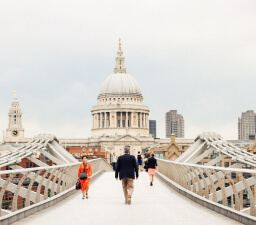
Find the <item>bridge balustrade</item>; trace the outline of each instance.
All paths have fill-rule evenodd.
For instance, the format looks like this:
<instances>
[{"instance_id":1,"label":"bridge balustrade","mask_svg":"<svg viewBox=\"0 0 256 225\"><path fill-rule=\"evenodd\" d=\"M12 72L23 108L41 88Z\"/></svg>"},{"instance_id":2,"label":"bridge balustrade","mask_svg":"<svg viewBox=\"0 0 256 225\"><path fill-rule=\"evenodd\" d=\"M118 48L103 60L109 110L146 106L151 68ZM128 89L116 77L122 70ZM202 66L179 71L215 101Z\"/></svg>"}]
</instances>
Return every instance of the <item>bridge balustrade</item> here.
<instances>
[{"instance_id":1,"label":"bridge balustrade","mask_svg":"<svg viewBox=\"0 0 256 225\"><path fill-rule=\"evenodd\" d=\"M72 163L63 165L59 165L43 167L39 167L23 169L11 170L0 171L0 205L3 207L0 207L0 215L3 216L8 214L9 215L20 209L25 208L53 197L61 193L69 190L73 190L76 183L77 179L78 168L81 162L76 163ZM112 167L103 159L95 159L93 160L88 160L92 167L93 174L103 170L106 171L111 171Z\"/></svg>"},{"instance_id":2,"label":"bridge balustrade","mask_svg":"<svg viewBox=\"0 0 256 225\"><path fill-rule=\"evenodd\" d=\"M158 159L159 172L177 184L190 191L207 199L224 205L244 213L256 216L255 201L256 203L256 170L250 169L229 168L209 166L200 165L194 164L182 163L160 159Z\"/></svg>"}]
</instances>

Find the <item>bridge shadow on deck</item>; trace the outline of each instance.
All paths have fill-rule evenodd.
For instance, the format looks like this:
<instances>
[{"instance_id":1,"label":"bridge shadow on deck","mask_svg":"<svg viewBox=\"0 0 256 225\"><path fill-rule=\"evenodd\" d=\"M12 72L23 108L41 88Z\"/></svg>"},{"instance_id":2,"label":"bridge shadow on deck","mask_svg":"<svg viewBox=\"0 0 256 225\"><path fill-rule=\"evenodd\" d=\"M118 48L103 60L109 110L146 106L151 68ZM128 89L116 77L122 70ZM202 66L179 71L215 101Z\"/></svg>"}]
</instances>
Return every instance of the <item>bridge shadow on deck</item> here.
<instances>
[{"instance_id":1,"label":"bridge shadow on deck","mask_svg":"<svg viewBox=\"0 0 256 225\"><path fill-rule=\"evenodd\" d=\"M171 188L158 178L156 178L153 187L149 186L149 181L148 176L145 172L141 172L139 179L134 182L135 188L131 205L125 205L121 182L114 180L114 172L105 172L96 179L90 186L89 195L89 199L82 200L81 190L55 205L47 209L41 211L15 223L15 225L26 225L24 224L37 225L46 224L50 225L63 224L90 225L121 225L142 224L153 225L184 225L214 225L219 224L223 225L230 224L241 224L237 222L201 206L181 195Z\"/></svg>"}]
</instances>

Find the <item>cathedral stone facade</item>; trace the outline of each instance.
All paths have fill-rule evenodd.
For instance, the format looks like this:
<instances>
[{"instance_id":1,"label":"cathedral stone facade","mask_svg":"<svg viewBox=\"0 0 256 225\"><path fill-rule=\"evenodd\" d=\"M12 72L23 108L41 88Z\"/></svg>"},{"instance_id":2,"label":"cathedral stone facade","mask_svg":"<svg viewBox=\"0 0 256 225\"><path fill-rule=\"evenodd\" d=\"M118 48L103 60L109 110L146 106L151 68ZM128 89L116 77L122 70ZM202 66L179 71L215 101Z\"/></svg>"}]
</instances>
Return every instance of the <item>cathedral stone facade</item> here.
<instances>
[{"instance_id":1,"label":"cathedral stone facade","mask_svg":"<svg viewBox=\"0 0 256 225\"><path fill-rule=\"evenodd\" d=\"M121 135L129 134L133 136L142 136L149 137L149 110L147 106L143 105L143 98L139 86L134 78L130 75L126 73L126 69L124 63L124 59L123 52L121 48L121 44L120 41L116 59L116 65L114 69L114 73L107 77L102 86L98 98L98 102L97 106L93 107L92 112L93 127L92 128L92 136L115 136L116 134Z\"/></svg>"},{"instance_id":2,"label":"cathedral stone facade","mask_svg":"<svg viewBox=\"0 0 256 225\"><path fill-rule=\"evenodd\" d=\"M85 147L91 147L100 148L106 156L115 152L118 155L123 154L125 148L129 148L131 153L135 155L140 151L147 148L156 148L165 146L170 143L170 139L154 139L150 133L149 135L149 108L143 104L143 97L139 86L136 80L126 72L125 62L120 40L115 64L114 73L107 77L103 83L97 99L97 105L93 107L91 111L92 115L92 134L90 138L78 139L59 139L64 147L79 147L83 149ZM27 138L24 138L24 130L22 126L22 115L17 98L15 97L9 115L9 126L6 131L6 137L4 137L4 142L5 146L0 146L0 150L5 149L8 144L21 144L26 143L31 139ZM195 142L191 139L176 139L177 143L183 146L188 146ZM164 157L164 153L159 153L159 157ZM80 154L87 154L85 153L77 153Z\"/></svg>"}]
</instances>

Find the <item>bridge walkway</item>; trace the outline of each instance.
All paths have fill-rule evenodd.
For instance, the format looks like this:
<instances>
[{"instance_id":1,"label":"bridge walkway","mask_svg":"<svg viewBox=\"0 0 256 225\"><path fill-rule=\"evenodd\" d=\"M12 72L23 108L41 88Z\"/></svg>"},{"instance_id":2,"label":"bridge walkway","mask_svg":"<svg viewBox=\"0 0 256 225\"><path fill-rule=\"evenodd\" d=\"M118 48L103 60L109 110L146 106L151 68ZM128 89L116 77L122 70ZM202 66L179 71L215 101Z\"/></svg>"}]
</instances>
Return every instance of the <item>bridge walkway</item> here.
<instances>
[{"instance_id":1,"label":"bridge walkway","mask_svg":"<svg viewBox=\"0 0 256 225\"><path fill-rule=\"evenodd\" d=\"M181 195L167 185L162 181L156 177L153 187L149 186L149 181L148 176L145 172L141 172L139 179L134 182L135 188L131 205L125 205L121 182L114 180L114 172L105 172L96 179L90 186L89 195L89 199L82 200L82 195L80 191L51 207L41 211L15 223L15 225L46 225L66 224L85 225L132 225L130 224L139 225L160 225L211 225L219 224L224 225L230 224L234 225L239 223L201 206Z\"/></svg>"}]
</instances>

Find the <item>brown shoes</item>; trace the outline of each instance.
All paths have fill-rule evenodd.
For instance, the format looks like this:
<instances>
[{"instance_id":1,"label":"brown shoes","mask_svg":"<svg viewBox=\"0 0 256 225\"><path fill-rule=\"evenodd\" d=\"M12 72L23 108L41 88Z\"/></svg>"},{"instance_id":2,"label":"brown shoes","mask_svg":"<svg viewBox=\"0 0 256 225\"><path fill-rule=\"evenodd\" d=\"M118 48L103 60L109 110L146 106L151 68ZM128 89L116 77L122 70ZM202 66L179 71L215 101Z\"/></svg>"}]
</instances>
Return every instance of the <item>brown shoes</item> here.
<instances>
[{"instance_id":1,"label":"brown shoes","mask_svg":"<svg viewBox=\"0 0 256 225\"><path fill-rule=\"evenodd\" d=\"M131 197L132 196L128 195L127 204L129 204L130 206L131 202Z\"/></svg>"}]
</instances>

